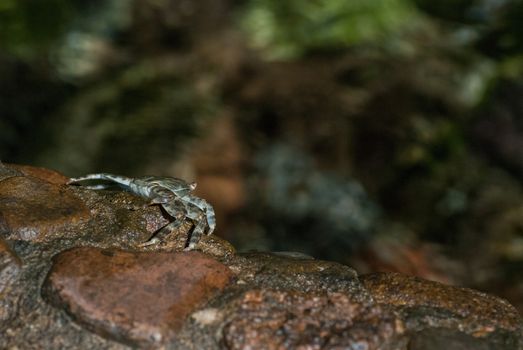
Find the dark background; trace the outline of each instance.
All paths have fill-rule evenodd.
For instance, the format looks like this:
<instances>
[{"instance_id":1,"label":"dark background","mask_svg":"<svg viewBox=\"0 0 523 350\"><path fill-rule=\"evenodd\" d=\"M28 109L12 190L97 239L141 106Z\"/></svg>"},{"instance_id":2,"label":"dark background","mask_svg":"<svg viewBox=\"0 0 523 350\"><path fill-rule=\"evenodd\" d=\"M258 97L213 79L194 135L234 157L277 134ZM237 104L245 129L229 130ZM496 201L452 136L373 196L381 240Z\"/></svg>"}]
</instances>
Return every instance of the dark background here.
<instances>
[{"instance_id":1,"label":"dark background","mask_svg":"<svg viewBox=\"0 0 523 350\"><path fill-rule=\"evenodd\" d=\"M469 286L504 296L523 311L523 1L511 0L242 0L26 0L0 0L0 160L52 168L72 177L92 172L110 172L132 176L150 174L175 176L199 182L198 193L215 205L218 217L217 233L233 242L239 250L299 251L319 258L339 261L355 267L360 272L392 270L453 284Z\"/></svg>"}]
</instances>

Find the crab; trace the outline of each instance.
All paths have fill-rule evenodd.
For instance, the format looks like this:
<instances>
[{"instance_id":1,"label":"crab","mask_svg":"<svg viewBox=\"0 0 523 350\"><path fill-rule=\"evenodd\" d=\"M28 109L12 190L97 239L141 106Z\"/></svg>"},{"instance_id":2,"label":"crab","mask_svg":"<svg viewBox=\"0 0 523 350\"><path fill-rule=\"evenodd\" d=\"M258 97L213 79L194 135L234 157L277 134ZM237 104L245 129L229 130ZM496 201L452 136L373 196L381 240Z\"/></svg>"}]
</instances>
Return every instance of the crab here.
<instances>
[{"instance_id":1,"label":"crab","mask_svg":"<svg viewBox=\"0 0 523 350\"><path fill-rule=\"evenodd\" d=\"M105 189L115 184L127 191L146 199L150 200L150 205L159 204L173 220L163 227L156 231L148 241L141 245L146 246L156 244L161 242L162 238L175 230L187 219L191 220L194 228L186 245L185 250L193 250L201 238L205 234L211 234L214 230L216 225L214 209L208 202L190 193L197 187L195 182L189 183L181 179L172 177L149 176L136 178L132 178L123 176L105 173L98 173L70 179L67 184L79 184L85 181L102 180L108 183L92 185L86 185L85 187L91 189Z\"/></svg>"}]
</instances>

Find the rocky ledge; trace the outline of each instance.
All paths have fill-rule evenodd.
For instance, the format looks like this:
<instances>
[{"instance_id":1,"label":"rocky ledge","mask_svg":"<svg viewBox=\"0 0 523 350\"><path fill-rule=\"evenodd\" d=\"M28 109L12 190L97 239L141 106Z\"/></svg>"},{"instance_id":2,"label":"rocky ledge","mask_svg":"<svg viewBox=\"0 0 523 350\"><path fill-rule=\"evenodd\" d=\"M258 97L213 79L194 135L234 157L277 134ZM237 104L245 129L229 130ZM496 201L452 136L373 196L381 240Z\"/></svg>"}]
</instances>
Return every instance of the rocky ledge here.
<instances>
[{"instance_id":1,"label":"rocky ledge","mask_svg":"<svg viewBox=\"0 0 523 350\"><path fill-rule=\"evenodd\" d=\"M127 193L108 191L95 191L67 186L65 176L46 169L0 165L0 348L25 349L39 348L60 349L94 348L101 349L153 348L172 349L421 349L523 349L522 322L516 310L505 300L470 289L455 287L399 274L383 273L359 276L350 267L293 253L236 253L231 245L215 236L205 236L197 251L183 252L185 226L161 245L140 248L140 244L167 221L160 210Z\"/></svg>"}]
</instances>

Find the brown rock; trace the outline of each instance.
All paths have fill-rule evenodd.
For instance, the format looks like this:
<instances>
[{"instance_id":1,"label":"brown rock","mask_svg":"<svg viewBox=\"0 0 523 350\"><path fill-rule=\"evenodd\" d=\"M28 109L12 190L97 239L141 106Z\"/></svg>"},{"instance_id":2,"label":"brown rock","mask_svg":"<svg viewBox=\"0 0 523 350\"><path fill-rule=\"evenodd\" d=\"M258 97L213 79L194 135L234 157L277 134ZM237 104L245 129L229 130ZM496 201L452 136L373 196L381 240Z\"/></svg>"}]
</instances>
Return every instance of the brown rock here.
<instances>
[{"instance_id":1,"label":"brown rock","mask_svg":"<svg viewBox=\"0 0 523 350\"><path fill-rule=\"evenodd\" d=\"M4 322L12 318L16 312L16 300L13 295L13 288L18 278L21 268L21 262L14 252L12 252L6 243L0 237L0 322L4 321Z\"/></svg>"},{"instance_id":2,"label":"brown rock","mask_svg":"<svg viewBox=\"0 0 523 350\"><path fill-rule=\"evenodd\" d=\"M128 344L144 346L148 344L162 343L171 339L183 324L187 316L203 303L209 300L215 292L224 288L231 281L232 273L227 267L199 252L176 253L107 251L94 248L83 247L70 250L62 253L54 259L54 264L45 283L44 294L55 306L62 307L77 321L97 333Z\"/></svg>"},{"instance_id":3,"label":"brown rock","mask_svg":"<svg viewBox=\"0 0 523 350\"><path fill-rule=\"evenodd\" d=\"M331 349L335 348L358 349L405 349L404 325L393 314L379 306L354 301L350 296L340 293L321 293L317 294L263 290L252 290L244 294L231 321L224 327L224 343L228 349Z\"/></svg>"},{"instance_id":4,"label":"brown rock","mask_svg":"<svg viewBox=\"0 0 523 350\"><path fill-rule=\"evenodd\" d=\"M505 350L509 348L505 346L497 346L490 344L482 339L471 336L455 330L441 329L436 328L434 329L426 329L413 334L410 341L408 350L491 350ZM512 348L517 350L517 347Z\"/></svg>"},{"instance_id":5,"label":"brown rock","mask_svg":"<svg viewBox=\"0 0 523 350\"><path fill-rule=\"evenodd\" d=\"M92 245L104 247L117 247L124 250L137 248L137 244L145 242L159 229L170 222L163 214L159 206L149 206L146 200L127 192L117 191L92 190L77 186L68 186L67 189L82 201L89 211L90 215L89 221L75 227L76 236L85 235L87 245ZM169 241L171 248L182 250L185 242L182 236L174 242ZM153 250L158 247L150 246L147 250Z\"/></svg>"},{"instance_id":6,"label":"brown rock","mask_svg":"<svg viewBox=\"0 0 523 350\"><path fill-rule=\"evenodd\" d=\"M18 271L21 266L21 262L14 252L12 251L4 240L0 238L0 293L2 290L2 286L6 279L1 277L8 271Z\"/></svg>"},{"instance_id":7,"label":"brown rock","mask_svg":"<svg viewBox=\"0 0 523 350\"><path fill-rule=\"evenodd\" d=\"M500 329L505 331L519 333L521 329L521 319L516 309L505 300L472 289L450 286L416 277L393 273L377 273L361 276L360 280L378 303L392 306L403 311L414 328L421 328L426 324L432 327L436 326L453 328L457 328L475 336L484 337L490 333Z\"/></svg>"},{"instance_id":8,"label":"brown rock","mask_svg":"<svg viewBox=\"0 0 523 350\"><path fill-rule=\"evenodd\" d=\"M67 233L67 229L73 225L89 218L89 212L83 203L71 193L67 187L55 185L40 179L32 177L22 177L18 176L8 178L0 182L0 214L8 228L7 239L42 242Z\"/></svg>"},{"instance_id":9,"label":"brown rock","mask_svg":"<svg viewBox=\"0 0 523 350\"><path fill-rule=\"evenodd\" d=\"M18 176L23 176L23 174L19 171L11 167L6 166L5 164L0 161L0 181L2 181L8 178Z\"/></svg>"},{"instance_id":10,"label":"brown rock","mask_svg":"<svg viewBox=\"0 0 523 350\"><path fill-rule=\"evenodd\" d=\"M14 169L27 176L35 177L48 182L59 185L68 183L69 178L58 172L50 169L26 165L12 164L5 164L10 168Z\"/></svg>"},{"instance_id":11,"label":"brown rock","mask_svg":"<svg viewBox=\"0 0 523 350\"><path fill-rule=\"evenodd\" d=\"M236 272L239 278L264 289L291 289L308 292L316 291L347 292L360 294L362 300L366 298L365 291L358 280L356 271L349 267L338 263L313 259L309 257L290 252L270 253L252 252L241 254L241 258L237 259L230 267Z\"/></svg>"}]
</instances>

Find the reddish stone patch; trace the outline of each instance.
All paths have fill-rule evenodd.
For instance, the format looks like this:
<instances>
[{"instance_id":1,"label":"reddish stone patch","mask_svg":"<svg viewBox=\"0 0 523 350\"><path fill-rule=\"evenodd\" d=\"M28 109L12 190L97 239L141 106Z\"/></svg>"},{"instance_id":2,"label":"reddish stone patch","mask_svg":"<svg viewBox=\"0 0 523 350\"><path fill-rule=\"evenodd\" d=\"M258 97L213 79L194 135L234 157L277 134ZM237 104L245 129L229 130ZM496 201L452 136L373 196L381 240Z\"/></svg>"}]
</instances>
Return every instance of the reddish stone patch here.
<instances>
[{"instance_id":1,"label":"reddish stone patch","mask_svg":"<svg viewBox=\"0 0 523 350\"><path fill-rule=\"evenodd\" d=\"M403 335L404 329L403 323L387 310L375 305L368 305L352 300L350 296L342 293L320 293L316 294L297 292L262 290L253 290L246 293L240 301L233 319L224 327L224 343L228 349L359 349L404 349L406 339Z\"/></svg>"},{"instance_id":2,"label":"reddish stone patch","mask_svg":"<svg viewBox=\"0 0 523 350\"><path fill-rule=\"evenodd\" d=\"M152 343L162 343L171 339L184 323L187 316L230 282L233 274L228 268L217 261L199 252L176 253L107 251L94 248L84 247L70 250L58 255L44 285L44 295L56 306L63 307L80 323L97 333L131 345L145 346Z\"/></svg>"},{"instance_id":3,"label":"reddish stone patch","mask_svg":"<svg viewBox=\"0 0 523 350\"><path fill-rule=\"evenodd\" d=\"M23 174L27 176L32 176L51 183L60 185L61 184L65 184L68 182L69 178L58 172L50 169L26 165L12 164L4 164L7 166L14 169L19 171Z\"/></svg>"},{"instance_id":4,"label":"reddish stone patch","mask_svg":"<svg viewBox=\"0 0 523 350\"><path fill-rule=\"evenodd\" d=\"M0 181L0 214L7 229L7 239L12 239L41 242L64 234L70 226L78 223L89 218L89 212L85 205L64 186L58 186L34 177L20 177L16 176Z\"/></svg>"}]
</instances>

